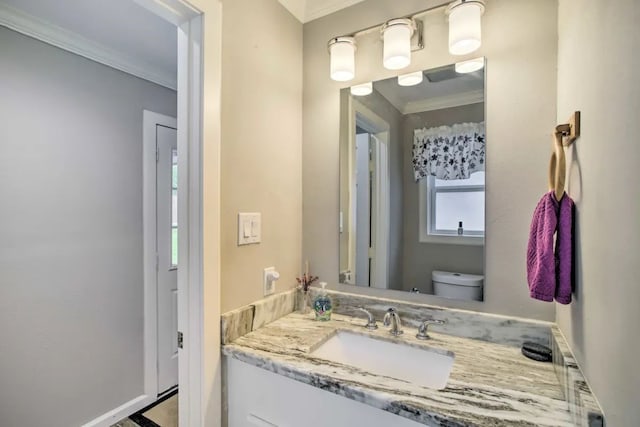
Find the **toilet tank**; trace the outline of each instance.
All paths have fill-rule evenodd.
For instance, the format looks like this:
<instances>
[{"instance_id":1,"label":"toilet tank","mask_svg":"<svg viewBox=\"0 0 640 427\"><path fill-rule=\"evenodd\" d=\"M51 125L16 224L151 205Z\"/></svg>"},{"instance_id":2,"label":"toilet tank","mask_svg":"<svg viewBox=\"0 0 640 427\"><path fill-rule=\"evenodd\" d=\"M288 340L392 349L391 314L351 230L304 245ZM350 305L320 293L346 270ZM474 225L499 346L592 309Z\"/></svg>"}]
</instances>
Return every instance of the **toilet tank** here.
<instances>
[{"instance_id":1,"label":"toilet tank","mask_svg":"<svg viewBox=\"0 0 640 427\"><path fill-rule=\"evenodd\" d=\"M467 274L435 270L432 273L432 281L435 295L447 298L466 300L472 300L483 301L483 284L484 276L480 275Z\"/></svg>"}]
</instances>

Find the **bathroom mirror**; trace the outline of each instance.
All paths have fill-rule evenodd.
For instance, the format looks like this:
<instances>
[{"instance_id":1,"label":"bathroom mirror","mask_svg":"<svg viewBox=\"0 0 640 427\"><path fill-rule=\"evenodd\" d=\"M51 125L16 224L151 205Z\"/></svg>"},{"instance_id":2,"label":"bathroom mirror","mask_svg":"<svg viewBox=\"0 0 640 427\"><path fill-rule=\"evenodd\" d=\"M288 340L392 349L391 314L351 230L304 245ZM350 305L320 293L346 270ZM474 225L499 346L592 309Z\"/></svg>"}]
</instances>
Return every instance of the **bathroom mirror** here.
<instances>
[{"instance_id":1,"label":"bathroom mirror","mask_svg":"<svg viewBox=\"0 0 640 427\"><path fill-rule=\"evenodd\" d=\"M434 295L446 298L483 300L485 202L485 61L482 57L476 61L476 71L466 72L453 64L343 89L341 93L340 148L340 282L351 285Z\"/></svg>"}]
</instances>

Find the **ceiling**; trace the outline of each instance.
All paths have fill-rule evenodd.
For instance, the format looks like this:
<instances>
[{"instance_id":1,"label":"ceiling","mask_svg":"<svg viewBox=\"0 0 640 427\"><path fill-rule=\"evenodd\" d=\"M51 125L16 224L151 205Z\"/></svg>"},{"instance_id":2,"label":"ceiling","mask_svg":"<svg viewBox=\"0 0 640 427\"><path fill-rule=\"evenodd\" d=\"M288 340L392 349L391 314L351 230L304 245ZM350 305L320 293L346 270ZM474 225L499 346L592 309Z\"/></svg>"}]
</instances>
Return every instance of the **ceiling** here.
<instances>
[{"instance_id":1,"label":"ceiling","mask_svg":"<svg viewBox=\"0 0 640 427\"><path fill-rule=\"evenodd\" d=\"M437 69L423 71L423 82L417 85L407 87L399 86L395 77L384 80L374 82L374 89L384 97L399 111L403 114L408 114L481 102L484 98L484 69L469 74L459 74L454 71L453 65L451 65ZM432 80L443 79L440 81L429 81L429 76L433 76Z\"/></svg>"},{"instance_id":2,"label":"ceiling","mask_svg":"<svg viewBox=\"0 0 640 427\"><path fill-rule=\"evenodd\" d=\"M99 56L111 58L113 63L124 63L123 68L115 67L174 89L177 75L177 32L176 27L139 5L133 0L0 0L0 12L11 20L7 26L28 35L45 34L45 39L52 44L60 46L55 40L61 40L77 44L80 52L68 49L82 55L82 50L92 50ZM17 29L16 25L26 27ZM138 72L127 70L127 66L133 70Z\"/></svg>"},{"instance_id":3,"label":"ceiling","mask_svg":"<svg viewBox=\"0 0 640 427\"><path fill-rule=\"evenodd\" d=\"M355 4L362 2L363 0L278 0L281 4L291 12L300 22L305 23L330 14Z\"/></svg>"},{"instance_id":4,"label":"ceiling","mask_svg":"<svg viewBox=\"0 0 640 427\"><path fill-rule=\"evenodd\" d=\"M0 24L93 60L176 90L177 70L177 32L174 26L141 6L134 0L0 0ZM305 23L358 3L364 0L277 0L301 22Z\"/></svg>"}]
</instances>

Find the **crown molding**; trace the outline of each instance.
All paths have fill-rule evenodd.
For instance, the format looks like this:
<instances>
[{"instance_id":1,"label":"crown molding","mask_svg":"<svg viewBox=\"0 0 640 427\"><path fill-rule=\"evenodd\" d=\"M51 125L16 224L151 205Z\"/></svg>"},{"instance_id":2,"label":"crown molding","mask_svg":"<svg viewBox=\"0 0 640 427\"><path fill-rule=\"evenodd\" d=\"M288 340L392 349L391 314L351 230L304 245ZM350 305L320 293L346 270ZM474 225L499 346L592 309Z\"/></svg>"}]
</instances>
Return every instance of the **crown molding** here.
<instances>
[{"instance_id":1,"label":"crown molding","mask_svg":"<svg viewBox=\"0 0 640 427\"><path fill-rule=\"evenodd\" d=\"M304 24L306 22L305 19L306 0L278 0L280 4L292 14L299 21Z\"/></svg>"},{"instance_id":2,"label":"crown molding","mask_svg":"<svg viewBox=\"0 0 640 427\"><path fill-rule=\"evenodd\" d=\"M365 0L334 0L332 1L328 0L320 1L306 0L305 16L304 23L314 20L364 1Z\"/></svg>"},{"instance_id":3,"label":"crown molding","mask_svg":"<svg viewBox=\"0 0 640 427\"><path fill-rule=\"evenodd\" d=\"M281 4L303 24L330 14L364 1L365 0L278 0Z\"/></svg>"},{"instance_id":4,"label":"crown molding","mask_svg":"<svg viewBox=\"0 0 640 427\"><path fill-rule=\"evenodd\" d=\"M195 14L201 13L197 9L186 3L180 0L166 0L150 2L146 0L131 0L140 6L152 12L156 15L177 26L189 20Z\"/></svg>"},{"instance_id":5,"label":"crown molding","mask_svg":"<svg viewBox=\"0 0 640 427\"><path fill-rule=\"evenodd\" d=\"M484 101L484 90L481 89L447 96L406 103L400 111L404 114L409 114L435 110L479 103Z\"/></svg>"},{"instance_id":6,"label":"crown molding","mask_svg":"<svg viewBox=\"0 0 640 427\"><path fill-rule=\"evenodd\" d=\"M4 4L0 3L0 25L4 26L15 31L28 36L99 63L173 90L177 89L176 76L158 71L144 61L123 54L86 38L78 34L55 25L20 11Z\"/></svg>"}]
</instances>

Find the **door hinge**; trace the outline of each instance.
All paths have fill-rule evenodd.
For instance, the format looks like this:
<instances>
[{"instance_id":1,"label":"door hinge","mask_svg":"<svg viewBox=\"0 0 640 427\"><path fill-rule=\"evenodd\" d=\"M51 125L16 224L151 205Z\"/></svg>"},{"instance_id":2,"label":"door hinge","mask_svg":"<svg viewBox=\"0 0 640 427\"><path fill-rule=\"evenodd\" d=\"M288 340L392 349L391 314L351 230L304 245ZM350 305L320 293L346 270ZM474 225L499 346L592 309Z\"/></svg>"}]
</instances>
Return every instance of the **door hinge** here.
<instances>
[{"instance_id":1,"label":"door hinge","mask_svg":"<svg viewBox=\"0 0 640 427\"><path fill-rule=\"evenodd\" d=\"M159 271L159 256L156 252L155 259L155 265L156 271Z\"/></svg>"},{"instance_id":2,"label":"door hinge","mask_svg":"<svg viewBox=\"0 0 640 427\"><path fill-rule=\"evenodd\" d=\"M184 338L183 337L183 333L179 331L177 333L177 345L179 349L182 349L183 347L183 342Z\"/></svg>"},{"instance_id":3,"label":"door hinge","mask_svg":"<svg viewBox=\"0 0 640 427\"><path fill-rule=\"evenodd\" d=\"M156 144L156 162L159 162L159 147L157 143Z\"/></svg>"}]
</instances>

